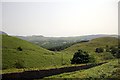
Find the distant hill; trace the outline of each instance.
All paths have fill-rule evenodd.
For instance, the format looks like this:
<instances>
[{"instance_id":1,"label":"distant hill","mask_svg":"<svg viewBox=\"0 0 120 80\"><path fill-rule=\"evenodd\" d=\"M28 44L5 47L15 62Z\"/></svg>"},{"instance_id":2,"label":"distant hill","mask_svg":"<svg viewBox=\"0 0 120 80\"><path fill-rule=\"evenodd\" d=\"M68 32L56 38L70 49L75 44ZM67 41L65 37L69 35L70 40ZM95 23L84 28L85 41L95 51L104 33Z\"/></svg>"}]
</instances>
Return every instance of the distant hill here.
<instances>
[{"instance_id":1,"label":"distant hill","mask_svg":"<svg viewBox=\"0 0 120 80\"><path fill-rule=\"evenodd\" d=\"M26 40L33 43L38 45L42 47L50 50L56 48L62 47L68 45L68 46L73 44L76 43L87 40L91 40L96 38L105 37L117 37L117 35L91 35L81 36L67 37L46 37L39 35L41 36L37 36L33 35L35 36L15 36L21 39Z\"/></svg>"},{"instance_id":2,"label":"distant hill","mask_svg":"<svg viewBox=\"0 0 120 80\"><path fill-rule=\"evenodd\" d=\"M103 34L100 34L96 35L90 35L80 36L66 37L45 37L41 35L25 36L16 36L16 37L29 41L43 41L56 40L62 40L71 41L84 40L90 40L95 38L104 37L117 37L117 35L103 35L105 34L101 35Z\"/></svg>"},{"instance_id":3,"label":"distant hill","mask_svg":"<svg viewBox=\"0 0 120 80\"><path fill-rule=\"evenodd\" d=\"M8 34L2 31L0 31L0 34L8 35Z\"/></svg>"}]
</instances>

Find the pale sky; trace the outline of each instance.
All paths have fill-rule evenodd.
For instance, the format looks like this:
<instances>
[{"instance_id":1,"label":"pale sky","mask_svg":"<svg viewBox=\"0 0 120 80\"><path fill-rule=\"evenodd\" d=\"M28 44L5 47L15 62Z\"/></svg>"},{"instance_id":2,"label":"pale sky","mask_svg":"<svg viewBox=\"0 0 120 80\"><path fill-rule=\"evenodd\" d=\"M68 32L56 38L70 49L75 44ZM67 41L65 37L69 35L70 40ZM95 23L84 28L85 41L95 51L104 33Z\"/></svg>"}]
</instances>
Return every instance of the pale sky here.
<instances>
[{"instance_id":1,"label":"pale sky","mask_svg":"<svg viewBox=\"0 0 120 80\"><path fill-rule=\"evenodd\" d=\"M0 12L2 8L2 30L11 35L34 35L53 36L79 36L83 35L100 34L118 34L118 1L120 0L41 0L36 2L33 0L30 1L32 2L15 2L15 0L12 1L14 2L2 2L2 4L0 3L2 6L0 10Z\"/></svg>"}]
</instances>

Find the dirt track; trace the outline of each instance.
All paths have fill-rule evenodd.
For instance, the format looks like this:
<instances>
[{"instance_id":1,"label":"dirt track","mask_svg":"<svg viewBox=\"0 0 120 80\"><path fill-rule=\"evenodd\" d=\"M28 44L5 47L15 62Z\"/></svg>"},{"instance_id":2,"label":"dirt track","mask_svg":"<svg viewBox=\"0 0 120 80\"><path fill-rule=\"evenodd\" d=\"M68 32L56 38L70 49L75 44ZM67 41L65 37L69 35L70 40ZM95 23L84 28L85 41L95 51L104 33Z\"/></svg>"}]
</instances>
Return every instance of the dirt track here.
<instances>
[{"instance_id":1,"label":"dirt track","mask_svg":"<svg viewBox=\"0 0 120 80\"><path fill-rule=\"evenodd\" d=\"M2 76L2 80L29 80L38 79L42 79L42 78L54 75L63 73L67 72L71 72L79 70L86 69L100 65L104 64L105 63L107 63L105 62L103 63L101 63L94 65L93 64L80 66L76 66L68 67L58 68L46 70L41 70L27 71L18 73L14 73L4 74Z\"/></svg>"}]
</instances>

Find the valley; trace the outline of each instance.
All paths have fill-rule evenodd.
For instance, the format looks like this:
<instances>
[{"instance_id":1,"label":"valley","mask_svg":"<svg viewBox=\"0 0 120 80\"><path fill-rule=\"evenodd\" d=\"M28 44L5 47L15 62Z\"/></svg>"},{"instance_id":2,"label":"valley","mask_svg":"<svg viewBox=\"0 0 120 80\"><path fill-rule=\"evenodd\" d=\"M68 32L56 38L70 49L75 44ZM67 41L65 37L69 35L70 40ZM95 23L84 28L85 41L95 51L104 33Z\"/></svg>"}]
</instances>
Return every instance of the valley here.
<instances>
[{"instance_id":1,"label":"valley","mask_svg":"<svg viewBox=\"0 0 120 80\"><path fill-rule=\"evenodd\" d=\"M81 64L71 64L71 60L73 57L74 53L80 49L85 51L90 55L88 56L92 57L89 63L87 63L87 64L94 64L98 64L102 62L108 62L110 65L111 63L115 62L115 65L113 66L117 66L117 60L116 56L112 55L110 51L106 51L106 49L109 47L110 50L112 50L111 47L118 46L118 38L114 37L109 37L111 36L105 37L100 37L92 39L88 41L77 42L62 50L58 51L51 51L46 48L46 49L35 44L35 43L20 39L14 36L4 35L0 35L2 38L2 74L20 73L23 72L27 71L42 70L56 69L68 67L73 66L78 66L87 65L83 63ZM81 69L79 73L79 70L77 72L75 71L68 73L64 73L58 74L54 76L50 76L46 78L68 78L68 77L64 75L69 74L69 76L70 78L91 78L89 77L96 78L93 76L89 76L79 77L79 76L77 77L78 74L82 74L80 75L84 74L84 71L85 71L85 75L89 74L89 75L93 72L86 74L86 71L89 71L89 69L84 70L82 70ZM99 53L95 51L98 48L103 48L103 52ZM93 69L95 69L97 73L98 69L97 71L96 67L92 67L94 68L90 68L90 70ZM106 68L110 66L106 64L108 63L103 64L107 66ZM116 72L114 70L109 74L112 74L112 72ZM102 68L102 65L99 66L97 66ZM61 77L59 77L59 74L60 74ZM72 75L76 75L77 76L74 76ZM72 73L76 72L75 73L75 74ZM104 73L107 74L107 72ZM108 77L107 75L106 79ZM115 68L116 69L119 67ZM110 77L113 78L115 77ZM112 69L111 67L110 69ZM97 76L99 76L98 74ZM112 61L113 59L113 62ZM82 71L82 73L81 72Z\"/></svg>"}]
</instances>

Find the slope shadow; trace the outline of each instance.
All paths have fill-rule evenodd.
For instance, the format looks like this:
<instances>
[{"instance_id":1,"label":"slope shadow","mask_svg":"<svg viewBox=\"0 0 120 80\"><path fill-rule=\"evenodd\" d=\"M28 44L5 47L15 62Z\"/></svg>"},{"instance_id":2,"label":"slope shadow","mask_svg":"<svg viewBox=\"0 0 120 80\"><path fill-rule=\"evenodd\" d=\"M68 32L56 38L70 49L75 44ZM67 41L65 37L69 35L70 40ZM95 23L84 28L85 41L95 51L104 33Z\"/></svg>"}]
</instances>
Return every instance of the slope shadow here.
<instances>
[{"instance_id":1,"label":"slope shadow","mask_svg":"<svg viewBox=\"0 0 120 80\"><path fill-rule=\"evenodd\" d=\"M80 66L75 66L69 67L57 68L45 70L38 70L28 71L17 73L12 73L2 74L2 80L23 80L30 79L28 80L38 79L42 79L42 78L54 75L63 73L67 72L71 72L79 70L86 69L100 65L105 64L103 63L107 63L108 62L104 62L102 63L96 64L92 64Z\"/></svg>"}]
</instances>

